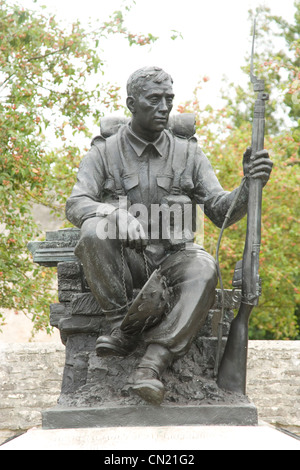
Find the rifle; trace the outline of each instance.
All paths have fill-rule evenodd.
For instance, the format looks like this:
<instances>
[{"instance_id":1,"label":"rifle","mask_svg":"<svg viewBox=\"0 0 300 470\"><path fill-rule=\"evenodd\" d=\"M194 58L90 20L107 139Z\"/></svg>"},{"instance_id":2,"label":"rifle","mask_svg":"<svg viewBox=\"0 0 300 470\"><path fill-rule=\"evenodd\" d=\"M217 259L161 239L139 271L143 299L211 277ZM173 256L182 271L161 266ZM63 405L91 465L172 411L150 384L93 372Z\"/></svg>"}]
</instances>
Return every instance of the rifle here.
<instances>
[{"instance_id":1,"label":"rifle","mask_svg":"<svg viewBox=\"0 0 300 470\"><path fill-rule=\"evenodd\" d=\"M236 264L235 274L242 271L242 277L239 282L233 282L234 287L242 286L242 291L241 304L237 315L232 322L224 353L219 368L217 382L219 387L230 391L246 395L246 378L248 343L248 327L250 315L253 309L258 303L259 296L261 295L261 281L259 275L259 257L261 237L261 218L262 190L263 184L261 180L249 177L249 192L247 218L247 228L243 259ZM264 149L265 111L265 102L270 98L265 91L265 81L255 77L253 72L254 50L256 26L256 22L254 20L251 65L251 70L250 75L254 90L258 95L255 102L252 131L252 155L259 151Z\"/></svg>"}]
</instances>

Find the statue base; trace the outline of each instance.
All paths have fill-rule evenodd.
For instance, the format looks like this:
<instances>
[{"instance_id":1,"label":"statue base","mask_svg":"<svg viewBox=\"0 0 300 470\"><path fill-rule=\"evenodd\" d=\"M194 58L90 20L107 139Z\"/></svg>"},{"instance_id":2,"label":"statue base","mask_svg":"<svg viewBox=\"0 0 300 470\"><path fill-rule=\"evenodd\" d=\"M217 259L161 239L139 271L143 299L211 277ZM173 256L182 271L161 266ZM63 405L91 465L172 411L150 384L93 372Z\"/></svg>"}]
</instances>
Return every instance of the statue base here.
<instances>
[{"instance_id":1,"label":"statue base","mask_svg":"<svg viewBox=\"0 0 300 470\"><path fill-rule=\"evenodd\" d=\"M68 379L69 369L65 369L64 383L71 385L63 389L55 408L43 411L42 424L44 429L107 427L213 425L248 426L258 425L257 410L253 404L249 402L247 396L225 391L218 387L212 373L211 369L204 368L200 361L203 357L201 343L202 339L198 339L191 348L187 355L175 361L165 372L162 379L165 387L165 396L163 404L159 406L149 405L131 391L127 384L128 377L135 368L143 351L143 346L130 356L124 358L114 357L100 358L93 351L88 354L88 361L87 374L81 384L77 383L76 389L73 388L74 382ZM77 368L84 365L83 355L77 355ZM216 340L211 339L211 349L216 346Z\"/></svg>"},{"instance_id":2,"label":"statue base","mask_svg":"<svg viewBox=\"0 0 300 470\"><path fill-rule=\"evenodd\" d=\"M44 429L95 428L115 427L168 426L215 425L240 426L254 426L258 424L257 411L255 406L250 403L241 402L232 404L209 404L197 406L164 405L158 406L149 406L151 405L140 406L110 407L110 406L86 408L65 408L60 406L44 411L42 416Z\"/></svg>"}]
</instances>

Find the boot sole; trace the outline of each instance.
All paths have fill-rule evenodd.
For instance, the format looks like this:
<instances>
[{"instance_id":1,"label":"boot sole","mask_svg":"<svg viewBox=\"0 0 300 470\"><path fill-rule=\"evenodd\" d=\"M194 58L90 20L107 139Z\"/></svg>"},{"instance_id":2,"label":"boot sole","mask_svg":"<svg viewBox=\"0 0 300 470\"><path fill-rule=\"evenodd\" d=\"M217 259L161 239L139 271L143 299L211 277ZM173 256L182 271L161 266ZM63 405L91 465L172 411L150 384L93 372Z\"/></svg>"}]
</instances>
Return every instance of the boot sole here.
<instances>
[{"instance_id":1,"label":"boot sole","mask_svg":"<svg viewBox=\"0 0 300 470\"><path fill-rule=\"evenodd\" d=\"M130 354L127 350L120 349L106 343L103 343L96 346L96 352L97 356L103 357L120 356L126 356Z\"/></svg>"},{"instance_id":2,"label":"boot sole","mask_svg":"<svg viewBox=\"0 0 300 470\"><path fill-rule=\"evenodd\" d=\"M130 387L134 393L147 402L153 405L159 405L163 402L164 396L164 388L159 386L156 386L151 384L143 383L139 383L141 384L136 384Z\"/></svg>"}]
</instances>

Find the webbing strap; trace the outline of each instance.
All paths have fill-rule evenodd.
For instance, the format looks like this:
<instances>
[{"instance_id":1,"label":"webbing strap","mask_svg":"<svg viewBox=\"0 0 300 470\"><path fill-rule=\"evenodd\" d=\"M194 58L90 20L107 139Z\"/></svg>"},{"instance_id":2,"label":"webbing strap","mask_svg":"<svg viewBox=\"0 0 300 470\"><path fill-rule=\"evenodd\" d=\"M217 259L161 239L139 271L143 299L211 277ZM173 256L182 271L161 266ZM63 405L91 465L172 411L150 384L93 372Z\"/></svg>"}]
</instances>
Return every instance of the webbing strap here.
<instances>
[{"instance_id":1,"label":"webbing strap","mask_svg":"<svg viewBox=\"0 0 300 470\"><path fill-rule=\"evenodd\" d=\"M123 191L120 174L119 167L121 161L120 154L121 153L120 148L120 141L119 132L113 135L106 140L106 150L108 167L110 168L115 181L116 192L121 194Z\"/></svg>"}]
</instances>

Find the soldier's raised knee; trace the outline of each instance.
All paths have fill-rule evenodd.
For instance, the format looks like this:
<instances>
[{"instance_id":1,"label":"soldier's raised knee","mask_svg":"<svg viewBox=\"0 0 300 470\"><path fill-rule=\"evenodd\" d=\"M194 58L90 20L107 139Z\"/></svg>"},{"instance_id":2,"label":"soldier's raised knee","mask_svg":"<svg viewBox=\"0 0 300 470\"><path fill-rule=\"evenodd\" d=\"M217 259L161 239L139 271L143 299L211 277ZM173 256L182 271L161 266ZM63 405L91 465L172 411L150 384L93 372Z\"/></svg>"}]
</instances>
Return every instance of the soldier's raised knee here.
<instances>
[{"instance_id":1,"label":"soldier's raised knee","mask_svg":"<svg viewBox=\"0 0 300 470\"><path fill-rule=\"evenodd\" d=\"M112 245L116 248L116 234L105 230L107 226L107 219L103 217L93 217L85 221L81 227L80 239L75 250L75 254L79 254L83 250L87 248L93 247L99 251L101 251L102 248L106 250Z\"/></svg>"}]
</instances>

